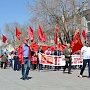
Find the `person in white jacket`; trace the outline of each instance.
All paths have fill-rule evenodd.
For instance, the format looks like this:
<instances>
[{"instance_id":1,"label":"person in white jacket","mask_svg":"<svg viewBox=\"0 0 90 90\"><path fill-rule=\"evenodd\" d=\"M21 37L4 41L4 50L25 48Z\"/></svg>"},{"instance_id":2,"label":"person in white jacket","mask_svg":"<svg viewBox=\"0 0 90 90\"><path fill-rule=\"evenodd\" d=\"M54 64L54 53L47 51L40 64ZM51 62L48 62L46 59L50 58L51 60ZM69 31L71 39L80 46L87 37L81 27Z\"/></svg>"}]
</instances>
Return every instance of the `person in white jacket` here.
<instances>
[{"instance_id":1,"label":"person in white jacket","mask_svg":"<svg viewBox=\"0 0 90 90\"><path fill-rule=\"evenodd\" d=\"M85 47L84 45L81 49L81 58L83 59L83 63L80 73L79 77L83 78L81 77L83 77L83 73L88 62L88 78L90 78L90 47L89 43L85 42Z\"/></svg>"}]
</instances>

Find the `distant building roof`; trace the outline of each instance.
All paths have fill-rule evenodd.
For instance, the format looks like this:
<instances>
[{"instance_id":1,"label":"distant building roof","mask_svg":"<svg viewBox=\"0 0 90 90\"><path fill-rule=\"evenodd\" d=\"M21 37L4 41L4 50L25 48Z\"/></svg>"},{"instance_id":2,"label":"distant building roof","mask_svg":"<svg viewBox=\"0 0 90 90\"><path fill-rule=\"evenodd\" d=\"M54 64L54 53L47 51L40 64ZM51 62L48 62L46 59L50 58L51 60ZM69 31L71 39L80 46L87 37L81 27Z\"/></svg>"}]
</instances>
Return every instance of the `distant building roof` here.
<instances>
[{"instance_id":1,"label":"distant building roof","mask_svg":"<svg viewBox=\"0 0 90 90\"><path fill-rule=\"evenodd\" d=\"M90 9L86 9L88 10L83 11L83 16L85 16L88 22L89 20L90 22Z\"/></svg>"}]
</instances>

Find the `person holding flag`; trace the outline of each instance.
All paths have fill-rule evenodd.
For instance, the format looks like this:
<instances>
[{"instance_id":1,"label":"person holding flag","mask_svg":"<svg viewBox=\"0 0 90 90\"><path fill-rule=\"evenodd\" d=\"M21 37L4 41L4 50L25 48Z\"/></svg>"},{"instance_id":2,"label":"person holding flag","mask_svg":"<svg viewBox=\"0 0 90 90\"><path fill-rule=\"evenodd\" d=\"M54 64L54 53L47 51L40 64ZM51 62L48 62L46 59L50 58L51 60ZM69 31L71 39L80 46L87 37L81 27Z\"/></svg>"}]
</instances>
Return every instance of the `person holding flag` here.
<instances>
[{"instance_id":1,"label":"person holding flag","mask_svg":"<svg viewBox=\"0 0 90 90\"><path fill-rule=\"evenodd\" d=\"M30 59L29 61L30 57L30 51L31 51L29 46L28 45L28 39L24 39L24 41L23 45L20 46L18 50L19 60L21 62L21 66L22 76L20 79L27 80L29 79L28 74L29 76L30 64Z\"/></svg>"}]
</instances>

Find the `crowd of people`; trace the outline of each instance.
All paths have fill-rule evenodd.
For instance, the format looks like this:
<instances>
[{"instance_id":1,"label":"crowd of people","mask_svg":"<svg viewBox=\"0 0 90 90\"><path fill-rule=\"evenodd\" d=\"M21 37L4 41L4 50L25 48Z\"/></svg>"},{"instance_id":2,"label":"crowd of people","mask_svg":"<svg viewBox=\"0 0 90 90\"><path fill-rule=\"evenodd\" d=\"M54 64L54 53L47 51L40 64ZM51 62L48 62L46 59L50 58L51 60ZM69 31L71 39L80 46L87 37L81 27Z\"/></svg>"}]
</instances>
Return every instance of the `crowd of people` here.
<instances>
[{"instance_id":1,"label":"crowd of people","mask_svg":"<svg viewBox=\"0 0 90 90\"><path fill-rule=\"evenodd\" d=\"M1 57L0 63L1 65L0 64L1 68L7 69L5 68L9 67L13 67L11 68L15 71L21 71L21 75L22 75L21 79L25 80L27 79L28 81L29 77L28 79L29 71L32 70L39 70L37 71L43 70L43 66L40 62L39 64L40 61L38 55L38 53L43 53L47 55L54 55L59 56L63 54L64 56L65 54L65 66L61 67L62 66L54 66L54 70L58 70L62 68L63 69L63 73L65 73L66 68L68 68L68 74L71 74L71 70L72 66L71 64L72 60L71 55L72 55L72 51L70 45L71 44L67 44L67 46L63 52L60 51L58 47L55 47L55 50L53 51L52 52L48 46L47 50L43 51L42 48L43 47L39 47L38 51L36 52L28 46L28 40L26 39L21 47L22 51L21 49L21 52L15 51L9 52L8 54L5 52L2 53L0 57ZM88 73L89 71L88 77L90 77L90 52L89 54L90 48L89 43L85 42L85 47L84 45L81 49L81 56L83 60L83 64L81 68L80 75L77 77L83 77L83 71L84 71L87 64L88 62ZM47 70L51 69L51 66L47 65L44 65L44 69ZM20 54L23 54L23 57L20 57Z\"/></svg>"}]
</instances>

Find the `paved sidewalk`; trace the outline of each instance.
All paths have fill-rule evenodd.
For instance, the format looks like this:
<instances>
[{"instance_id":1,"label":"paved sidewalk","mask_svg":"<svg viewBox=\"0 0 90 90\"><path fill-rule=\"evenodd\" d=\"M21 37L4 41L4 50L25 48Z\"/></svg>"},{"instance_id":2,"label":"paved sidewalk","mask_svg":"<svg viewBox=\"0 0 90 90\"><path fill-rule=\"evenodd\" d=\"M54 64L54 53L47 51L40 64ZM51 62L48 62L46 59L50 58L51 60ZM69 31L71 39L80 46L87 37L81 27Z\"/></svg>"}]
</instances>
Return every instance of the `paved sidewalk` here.
<instances>
[{"instance_id":1,"label":"paved sidewalk","mask_svg":"<svg viewBox=\"0 0 90 90\"><path fill-rule=\"evenodd\" d=\"M44 71L40 72L36 71L30 71L30 75L31 79L27 80L22 80L20 79L21 75L21 72L19 71L14 71L11 69L0 69L0 90L90 90L90 79L85 77L83 78L76 77L79 75L80 70L72 70L72 74L68 75L67 73L63 74L62 71ZM84 73L84 75L87 75L87 69Z\"/></svg>"}]
</instances>

